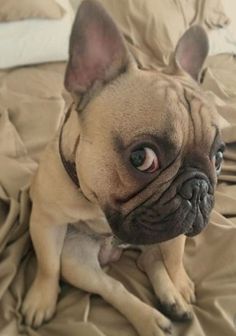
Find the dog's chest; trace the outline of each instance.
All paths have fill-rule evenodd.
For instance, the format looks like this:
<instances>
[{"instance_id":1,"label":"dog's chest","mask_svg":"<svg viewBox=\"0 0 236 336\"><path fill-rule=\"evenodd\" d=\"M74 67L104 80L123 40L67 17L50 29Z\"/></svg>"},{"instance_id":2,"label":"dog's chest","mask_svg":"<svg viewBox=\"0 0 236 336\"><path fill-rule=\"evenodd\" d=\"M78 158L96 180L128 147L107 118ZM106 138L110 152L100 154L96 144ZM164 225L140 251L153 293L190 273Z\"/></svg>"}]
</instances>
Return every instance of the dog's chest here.
<instances>
[{"instance_id":1,"label":"dog's chest","mask_svg":"<svg viewBox=\"0 0 236 336\"><path fill-rule=\"evenodd\" d=\"M128 247L128 245L122 243L117 239L112 234L111 230L101 233L96 230L96 223L90 222L90 226L87 221L80 221L74 224L70 224L68 227L67 236L67 241L70 241L71 246L77 250L75 251L80 251L79 254L89 253L93 256L95 254L98 259L101 266L104 266L119 259L124 249Z\"/></svg>"},{"instance_id":2,"label":"dog's chest","mask_svg":"<svg viewBox=\"0 0 236 336\"><path fill-rule=\"evenodd\" d=\"M114 246L113 241L113 236L111 236L106 238L105 238L101 241L100 246L99 254L98 255L99 263L103 266L111 262L115 262L115 261L119 260L120 257L122 253L122 248L117 246Z\"/></svg>"}]
</instances>

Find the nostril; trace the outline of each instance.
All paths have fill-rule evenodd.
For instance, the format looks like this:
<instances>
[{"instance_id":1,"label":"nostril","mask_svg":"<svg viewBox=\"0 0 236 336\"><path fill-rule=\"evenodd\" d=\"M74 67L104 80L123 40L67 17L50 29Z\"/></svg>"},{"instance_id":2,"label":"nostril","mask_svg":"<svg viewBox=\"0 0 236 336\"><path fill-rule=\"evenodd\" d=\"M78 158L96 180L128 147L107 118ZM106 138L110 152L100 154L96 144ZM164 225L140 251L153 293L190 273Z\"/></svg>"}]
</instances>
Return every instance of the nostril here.
<instances>
[{"instance_id":1,"label":"nostril","mask_svg":"<svg viewBox=\"0 0 236 336\"><path fill-rule=\"evenodd\" d=\"M193 192L192 188L189 187L189 185L184 184L179 191L179 193L184 199L189 200L192 198Z\"/></svg>"},{"instance_id":2,"label":"nostril","mask_svg":"<svg viewBox=\"0 0 236 336\"><path fill-rule=\"evenodd\" d=\"M197 198L198 200L203 201L204 199L207 195L209 191L209 187L208 182L202 179L195 179L197 178L186 181L183 185L182 185L179 191L179 193L184 199L189 200L193 200Z\"/></svg>"},{"instance_id":3,"label":"nostril","mask_svg":"<svg viewBox=\"0 0 236 336\"><path fill-rule=\"evenodd\" d=\"M187 180L189 181L184 182L180 188L179 191L179 193L182 197L183 198L187 200L191 200L193 196L193 181L191 180Z\"/></svg>"},{"instance_id":4,"label":"nostril","mask_svg":"<svg viewBox=\"0 0 236 336\"><path fill-rule=\"evenodd\" d=\"M201 180L200 188L199 193L200 191L200 199L201 201L204 200L204 199L207 195L209 191L209 186L207 182L203 180Z\"/></svg>"}]
</instances>

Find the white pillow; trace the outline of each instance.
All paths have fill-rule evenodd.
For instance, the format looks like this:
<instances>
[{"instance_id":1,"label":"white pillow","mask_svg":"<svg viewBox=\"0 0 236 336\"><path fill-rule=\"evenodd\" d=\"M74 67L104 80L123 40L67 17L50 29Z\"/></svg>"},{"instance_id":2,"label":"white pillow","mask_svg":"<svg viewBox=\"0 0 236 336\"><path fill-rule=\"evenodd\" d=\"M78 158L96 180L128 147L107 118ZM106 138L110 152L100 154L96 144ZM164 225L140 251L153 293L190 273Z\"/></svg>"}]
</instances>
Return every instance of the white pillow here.
<instances>
[{"instance_id":1,"label":"white pillow","mask_svg":"<svg viewBox=\"0 0 236 336\"><path fill-rule=\"evenodd\" d=\"M236 35L230 26L229 27L218 29L220 30L214 30L209 32L209 42L210 46L209 53L210 56L225 53L236 54Z\"/></svg>"},{"instance_id":2,"label":"white pillow","mask_svg":"<svg viewBox=\"0 0 236 336\"><path fill-rule=\"evenodd\" d=\"M213 30L209 32L210 51L209 54L211 55L215 55L223 53L229 53L236 54L236 0L223 0L222 2L226 13L228 17L229 17L231 22L230 23L227 27L218 29L219 30Z\"/></svg>"},{"instance_id":3,"label":"white pillow","mask_svg":"<svg viewBox=\"0 0 236 336\"><path fill-rule=\"evenodd\" d=\"M226 13L228 17L229 17L231 21L230 26L235 35L236 35L236 1L234 0L223 0L222 2Z\"/></svg>"},{"instance_id":4,"label":"white pillow","mask_svg":"<svg viewBox=\"0 0 236 336\"><path fill-rule=\"evenodd\" d=\"M75 9L73 10L77 10L77 9L82 1L83 0L70 0L71 3L73 8Z\"/></svg>"},{"instance_id":5,"label":"white pillow","mask_svg":"<svg viewBox=\"0 0 236 336\"><path fill-rule=\"evenodd\" d=\"M66 11L65 15L60 20L40 19L32 19L20 21L4 23L0 23L0 69L2 69L24 65L27 65L40 63L58 61L63 61L68 59L68 50L70 33L74 17L74 13L69 0L56 0Z\"/></svg>"}]
</instances>

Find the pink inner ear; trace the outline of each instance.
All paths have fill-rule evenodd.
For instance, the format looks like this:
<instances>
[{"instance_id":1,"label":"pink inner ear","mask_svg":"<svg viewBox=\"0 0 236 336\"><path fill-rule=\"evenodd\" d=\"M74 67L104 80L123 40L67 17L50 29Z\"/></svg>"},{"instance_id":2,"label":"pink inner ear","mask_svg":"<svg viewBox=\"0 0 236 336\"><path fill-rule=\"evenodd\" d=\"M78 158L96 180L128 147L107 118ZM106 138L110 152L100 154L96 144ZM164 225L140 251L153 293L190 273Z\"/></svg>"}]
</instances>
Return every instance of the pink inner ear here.
<instances>
[{"instance_id":1,"label":"pink inner ear","mask_svg":"<svg viewBox=\"0 0 236 336\"><path fill-rule=\"evenodd\" d=\"M106 73L112 65L116 57L119 57L121 45L116 39L112 39L109 35L99 29L101 28L96 25L91 25L88 29L86 33L87 36L86 43L83 50L79 50L78 54L74 56L74 62L75 66L73 70L74 81L76 81L78 87L84 88L86 89L91 86L94 81L99 80L104 80L106 76Z\"/></svg>"},{"instance_id":2,"label":"pink inner ear","mask_svg":"<svg viewBox=\"0 0 236 336\"><path fill-rule=\"evenodd\" d=\"M102 35L99 31L99 26L97 30L95 24L94 26L90 26L86 32L85 45L81 49L78 45L78 50L75 50L73 57L73 62L74 66L71 70L71 75L76 86L85 89L91 86L94 81L101 79L104 75L105 70L109 63L109 56L107 50L106 51L107 46L103 43L103 39Z\"/></svg>"},{"instance_id":3,"label":"pink inner ear","mask_svg":"<svg viewBox=\"0 0 236 336\"><path fill-rule=\"evenodd\" d=\"M195 79L198 79L198 75L201 69L208 52L208 41L207 36L204 30L199 26L191 26L185 33L181 38L177 46L175 54L175 58L180 67L184 70Z\"/></svg>"},{"instance_id":4,"label":"pink inner ear","mask_svg":"<svg viewBox=\"0 0 236 336\"><path fill-rule=\"evenodd\" d=\"M66 86L69 91L80 92L84 92L90 88L95 81L105 81L109 79L108 77L113 75L119 72L119 69L126 58L126 50L121 37L115 25L111 19L101 6L94 2L90 1L84 1L82 11L81 18L79 12L73 29L71 43L71 55L67 70L65 82Z\"/></svg>"},{"instance_id":5,"label":"pink inner ear","mask_svg":"<svg viewBox=\"0 0 236 336\"><path fill-rule=\"evenodd\" d=\"M97 23L91 25L86 32L87 37L86 41L86 46L83 57L80 61L81 61L81 65L80 70L81 70L81 74L86 73L85 75L88 79L90 83L95 79L102 79L105 71L112 63L116 52L119 52L119 46L116 39L112 39Z\"/></svg>"},{"instance_id":6,"label":"pink inner ear","mask_svg":"<svg viewBox=\"0 0 236 336\"><path fill-rule=\"evenodd\" d=\"M192 74L197 75L197 72L199 64L197 49L196 51L194 48L196 46L189 44L185 46L180 51L178 55L178 61L181 67L182 68L188 73L192 75Z\"/></svg>"}]
</instances>

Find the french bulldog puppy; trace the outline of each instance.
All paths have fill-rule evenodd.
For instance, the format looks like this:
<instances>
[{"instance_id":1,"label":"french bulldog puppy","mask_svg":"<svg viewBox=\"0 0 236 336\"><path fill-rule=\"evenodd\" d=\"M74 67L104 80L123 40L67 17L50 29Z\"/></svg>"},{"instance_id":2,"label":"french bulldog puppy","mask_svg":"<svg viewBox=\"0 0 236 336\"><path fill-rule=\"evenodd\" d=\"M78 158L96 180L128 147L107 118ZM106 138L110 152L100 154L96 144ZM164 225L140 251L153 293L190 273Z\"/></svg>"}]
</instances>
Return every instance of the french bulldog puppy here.
<instances>
[{"instance_id":1,"label":"french bulldog puppy","mask_svg":"<svg viewBox=\"0 0 236 336\"><path fill-rule=\"evenodd\" d=\"M74 101L58 134L45 150L31 187L32 211L30 222L30 231L37 258L38 266L34 281L24 301L22 309L27 324L37 327L52 317L55 311L58 294L60 276L73 285L90 292L99 294L129 319L141 336L162 335L170 330L170 322L162 313L146 304L125 289L123 285L102 271L102 266L119 258L126 244L140 248L141 253L137 263L150 279L155 292L167 315L175 319L189 319L191 314L188 304L194 301L194 286L185 271L182 260L186 236L193 236L199 233L207 224L214 201L214 191L222 159L223 145L220 134L219 122L215 108L210 104L197 83L198 78L208 51L208 42L204 30L197 26L190 27L179 41L169 67L162 72L140 70L130 54L120 32L113 21L100 4L93 0L85 0L80 7L73 26L70 43L70 56L65 77L65 86L72 94Z\"/></svg>"}]
</instances>

